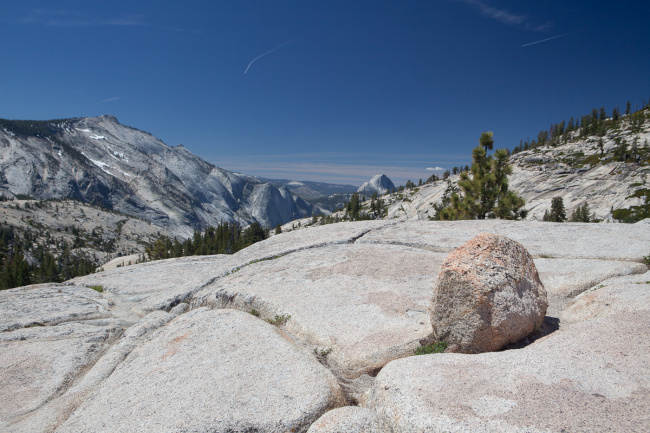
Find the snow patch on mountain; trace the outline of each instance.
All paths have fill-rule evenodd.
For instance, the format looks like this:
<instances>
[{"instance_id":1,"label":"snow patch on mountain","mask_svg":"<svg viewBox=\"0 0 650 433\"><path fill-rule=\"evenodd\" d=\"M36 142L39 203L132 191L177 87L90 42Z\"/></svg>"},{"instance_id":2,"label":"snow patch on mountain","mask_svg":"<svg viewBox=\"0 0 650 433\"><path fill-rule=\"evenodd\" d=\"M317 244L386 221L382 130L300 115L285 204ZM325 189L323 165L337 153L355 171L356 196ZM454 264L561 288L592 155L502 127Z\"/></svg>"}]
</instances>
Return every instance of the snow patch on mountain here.
<instances>
[{"instance_id":1,"label":"snow patch on mountain","mask_svg":"<svg viewBox=\"0 0 650 433\"><path fill-rule=\"evenodd\" d=\"M312 214L313 206L300 199L295 193L247 175L233 173L219 168L196 156L183 147L171 147L150 134L121 124L112 115L90 118L69 119L59 125L51 122L48 126L56 128L52 136L41 137L36 134L26 137L12 136L0 128L3 143L7 144L0 156L0 195L10 196L24 194L39 199L74 198L144 219L162 227L181 237L191 236L195 230L217 225L223 222L236 222L246 225L257 222L270 227ZM47 158L58 152L60 159ZM64 151L57 143L66 146Z\"/></svg>"}]
</instances>

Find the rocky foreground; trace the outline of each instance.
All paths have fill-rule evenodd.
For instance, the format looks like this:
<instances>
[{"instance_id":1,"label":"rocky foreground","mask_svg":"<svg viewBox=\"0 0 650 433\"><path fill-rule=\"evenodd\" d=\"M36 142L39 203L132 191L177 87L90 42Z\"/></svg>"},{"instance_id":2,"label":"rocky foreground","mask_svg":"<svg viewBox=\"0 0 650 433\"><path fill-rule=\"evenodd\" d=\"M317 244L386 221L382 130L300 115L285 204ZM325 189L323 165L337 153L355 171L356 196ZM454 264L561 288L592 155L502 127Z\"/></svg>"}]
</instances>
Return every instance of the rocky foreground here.
<instances>
[{"instance_id":1,"label":"rocky foreground","mask_svg":"<svg viewBox=\"0 0 650 433\"><path fill-rule=\"evenodd\" d=\"M147 263L98 273L58 285L31 286L0 292L0 430L4 432L431 432L619 432L650 431L650 275L641 258L650 254L650 225L647 221L631 225L487 221L401 222L380 221L336 224L280 234L230 256L201 256ZM451 353L411 356L432 333L430 306L438 271L449 253L483 231L504 235L522 244L532 256L549 299L542 337L514 345L520 348L479 354Z\"/></svg>"}]
</instances>

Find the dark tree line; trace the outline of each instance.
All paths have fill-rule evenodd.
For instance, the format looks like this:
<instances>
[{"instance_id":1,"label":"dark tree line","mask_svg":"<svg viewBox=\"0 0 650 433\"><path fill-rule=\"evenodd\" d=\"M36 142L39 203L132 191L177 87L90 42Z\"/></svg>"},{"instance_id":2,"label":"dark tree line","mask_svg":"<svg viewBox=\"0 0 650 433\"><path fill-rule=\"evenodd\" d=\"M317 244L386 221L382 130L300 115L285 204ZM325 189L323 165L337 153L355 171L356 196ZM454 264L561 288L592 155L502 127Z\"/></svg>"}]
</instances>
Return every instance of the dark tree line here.
<instances>
[{"instance_id":1,"label":"dark tree line","mask_svg":"<svg viewBox=\"0 0 650 433\"><path fill-rule=\"evenodd\" d=\"M0 289L7 289L32 284L51 282L61 282L79 276L86 275L95 271L96 265L93 261L72 253L73 245L61 240L58 247L62 250L60 254L51 254L48 250L46 245L40 244L35 244L36 236L28 230L23 237L19 238L12 227L3 225L0 229ZM29 260L25 255L29 255L33 259Z\"/></svg>"},{"instance_id":2,"label":"dark tree line","mask_svg":"<svg viewBox=\"0 0 650 433\"><path fill-rule=\"evenodd\" d=\"M32 136L44 138L52 137L61 131L60 124L66 124L76 119L57 119L44 121L30 120L16 120L0 119L0 127L9 131L17 136L26 137Z\"/></svg>"},{"instance_id":3,"label":"dark tree line","mask_svg":"<svg viewBox=\"0 0 650 433\"><path fill-rule=\"evenodd\" d=\"M558 196L551 199L551 208L545 211L543 218L543 221L552 222L563 222L567 221L574 222L584 222L588 223L593 222L599 222L600 220L596 217L595 213L590 213L590 209L588 203L586 202L582 205L578 206L571 214L570 218L567 218L566 210L563 201L562 197Z\"/></svg>"},{"instance_id":4,"label":"dark tree line","mask_svg":"<svg viewBox=\"0 0 650 433\"><path fill-rule=\"evenodd\" d=\"M345 216L347 220L352 221L371 220L379 218L385 215L387 207L383 199L380 198L376 192L374 192L371 197L367 210L363 208L362 204L367 201L365 196L361 196L357 193L353 193L350 199L345 206ZM328 223L326 220L324 223Z\"/></svg>"},{"instance_id":5,"label":"dark tree line","mask_svg":"<svg viewBox=\"0 0 650 433\"><path fill-rule=\"evenodd\" d=\"M564 120L560 122L552 124L548 130L543 130L539 132L536 139L523 141L512 150L512 154L548 145L555 146L568 142L571 136L577 135L582 138L593 136L604 137L610 129L617 127L623 119L618 106L612 110L611 117L608 117L607 113L604 107L598 108L593 108L589 114L576 118L572 117L568 122ZM629 122L633 133L637 133L641 130L643 123L650 115L650 111L646 110L646 105L644 104L641 110L631 113L631 105L628 101L625 113L625 120Z\"/></svg>"},{"instance_id":6,"label":"dark tree line","mask_svg":"<svg viewBox=\"0 0 650 433\"><path fill-rule=\"evenodd\" d=\"M244 230L236 223L223 222L216 227L209 226L204 232L195 231L193 237L182 242L163 235L145 250L149 260L156 260L179 257L197 255L232 254L255 243L267 238L270 230L263 228L257 221Z\"/></svg>"}]
</instances>

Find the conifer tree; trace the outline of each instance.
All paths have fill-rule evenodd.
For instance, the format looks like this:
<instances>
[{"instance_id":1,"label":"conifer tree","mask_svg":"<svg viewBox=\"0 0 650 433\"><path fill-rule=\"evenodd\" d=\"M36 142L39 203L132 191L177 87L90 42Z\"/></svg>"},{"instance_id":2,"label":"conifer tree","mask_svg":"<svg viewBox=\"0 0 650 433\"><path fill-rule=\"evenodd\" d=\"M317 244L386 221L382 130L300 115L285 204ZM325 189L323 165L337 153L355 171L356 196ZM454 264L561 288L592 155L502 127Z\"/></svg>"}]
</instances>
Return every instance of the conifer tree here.
<instances>
[{"instance_id":1,"label":"conifer tree","mask_svg":"<svg viewBox=\"0 0 650 433\"><path fill-rule=\"evenodd\" d=\"M491 131L483 131L479 139L480 146L484 148L486 152L493 149L494 142L493 137L493 132Z\"/></svg>"},{"instance_id":2,"label":"conifer tree","mask_svg":"<svg viewBox=\"0 0 650 433\"><path fill-rule=\"evenodd\" d=\"M480 145L472 150L472 164L469 170L461 172L458 184L462 191L462 196L455 192L449 197L449 204L437 211L437 215L442 220L471 219L484 219L488 217L495 217L507 219L516 219L525 217L525 211L520 210L524 204L524 200L514 192L508 190L508 181L507 176L512 173L512 168L508 163L508 153L506 149L497 149L493 156L488 156L484 145L483 133L479 141ZM493 135L489 133L490 141Z\"/></svg>"},{"instance_id":3,"label":"conifer tree","mask_svg":"<svg viewBox=\"0 0 650 433\"><path fill-rule=\"evenodd\" d=\"M558 222L562 222L566 221L566 211L564 206L562 197L557 196L553 198L551 202L551 209L546 211L543 218L543 221Z\"/></svg>"},{"instance_id":4,"label":"conifer tree","mask_svg":"<svg viewBox=\"0 0 650 433\"><path fill-rule=\"evenodd\" d=\"M585 202L584 205L580 206L573 211L570 220L572 222L588 222L586 223L593 221L589 214L589 208L588 203Z\"/></svg>"}]
</instances>

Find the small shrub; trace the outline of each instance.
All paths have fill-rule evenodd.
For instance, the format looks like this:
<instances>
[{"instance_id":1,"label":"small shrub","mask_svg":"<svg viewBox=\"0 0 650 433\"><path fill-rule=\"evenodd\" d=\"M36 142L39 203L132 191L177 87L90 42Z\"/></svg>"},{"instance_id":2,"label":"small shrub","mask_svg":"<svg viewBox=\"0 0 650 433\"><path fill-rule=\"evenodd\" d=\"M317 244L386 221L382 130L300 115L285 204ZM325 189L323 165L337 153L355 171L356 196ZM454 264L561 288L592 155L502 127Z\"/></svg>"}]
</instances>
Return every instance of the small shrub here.
<instances>
[{"instance_id":1,"label":"small shrub","mask_svg":"<svg viewBox=\"0 0 650 433\"><path fill-rule=\"evenodd\" d=\"M650 255L646 256L644 256L643 259L643 263L649 267L650 267Z\"/></svg>"},{"instance_id":2,"label":"small shrub","mask_svg":"<svg viewBox=\"0 0 650 433\"><path fill-rule=\"evenodd\" d=\"M280 326L286 324L291 317L291 315L288 315L285 314L281 315L275 315L274 319L267 319L267 322L271 324L276 326Z\"/></svg>"},{"instance_id":3,"label":"small shrub","mask_svg":"<svg viewBox=\"0 0 650 433\"><path fill-rule=\"evenodd\" d=\"M428 345L422 346L414 350L414 355L421 355L437 353L443 353L447 346L447 342L441 341Z\"/></svg>"},{"instance_id":4,"label":"small shrub","mask_svg":"<svg viewBox=\"0 0 650 433\"><path fill-rule=\"evenodd\" d=\"M326 357L328 355L332 352L332 348L328 347L322 348L314 348L314 353L318 356Z\"/></svg>"},{"instance_id":5,"label":"small shrub","mask_svg":"<svg viewBox=\"0 0 650 433\"><path fill-rule=\"evenodd\" d=\"M252 309L249 313L254 316L259 318L260 317L260 313L255 309Z\"/></svg>"},{"instance_id":6,"label":"small shrub","mask_svg":"<svg viewBox=\"0 0 650 433\"><path fill-rule=\"evenodd\" d=\"M104 289L102 285L90 285L92 286L87 286L87 287L92 289L100 293L104 291Z\"/></svg>"}]
</instances>

